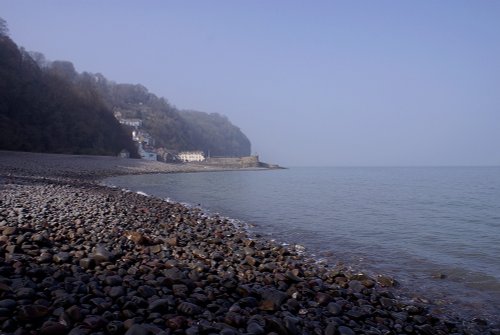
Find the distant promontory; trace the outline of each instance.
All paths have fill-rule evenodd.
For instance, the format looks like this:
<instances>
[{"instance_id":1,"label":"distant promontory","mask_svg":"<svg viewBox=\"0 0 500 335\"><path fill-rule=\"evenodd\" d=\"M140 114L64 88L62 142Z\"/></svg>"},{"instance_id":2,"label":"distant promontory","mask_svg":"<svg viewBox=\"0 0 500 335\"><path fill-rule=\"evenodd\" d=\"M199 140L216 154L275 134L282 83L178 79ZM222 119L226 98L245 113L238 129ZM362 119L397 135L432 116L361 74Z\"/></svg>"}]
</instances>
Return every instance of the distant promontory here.
<instances>
[{"instance_id":1,"label":"distant promontory","mask_svg":"<svg viewBox=\"0 0 500 335\"><path fill-rule=\"evenodd\" d=\"M105 78L102 74L78 73L70 61L47 61L41 52L29 52L17 46L7 33L8 29L1 29L0 34L0 149L8 150L76 154L117 155L124 152L131 157L139 157L141 149L155 152L160 159L171 152L200 151L207 157L233 157L250 156L251 143L244 133L221 114L180 110L172 105L165 99L149 92L147 88L138 84L119 84ZM138 136L143 136L148 142L133 141L133 131ZM136 120L140 126L128 124L122 120ZM2 26L6 28L6 23L2 19Z\"/></svg>"}]
</instances>

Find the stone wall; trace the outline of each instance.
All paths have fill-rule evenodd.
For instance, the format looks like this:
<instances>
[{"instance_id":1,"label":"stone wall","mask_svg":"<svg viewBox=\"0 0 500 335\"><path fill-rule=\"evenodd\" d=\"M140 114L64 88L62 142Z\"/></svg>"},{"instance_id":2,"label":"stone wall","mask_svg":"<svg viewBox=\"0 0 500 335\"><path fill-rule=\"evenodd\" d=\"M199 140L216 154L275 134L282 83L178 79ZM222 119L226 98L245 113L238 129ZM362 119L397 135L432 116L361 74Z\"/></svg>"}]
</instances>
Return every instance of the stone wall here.
<instances>
[{"instance_id":1,"label":"stone wall","mask_svg":"<svg viewBox=\"0 0 500 335\"><path fill-rule=\"evenodd\" d=\"M206 159L203 163L204 165L217 166L227 168L246 168L259 167L260 165L259 161L258 156L248 156L244 157L213 157Z\"/></svg>"}]
</instances>

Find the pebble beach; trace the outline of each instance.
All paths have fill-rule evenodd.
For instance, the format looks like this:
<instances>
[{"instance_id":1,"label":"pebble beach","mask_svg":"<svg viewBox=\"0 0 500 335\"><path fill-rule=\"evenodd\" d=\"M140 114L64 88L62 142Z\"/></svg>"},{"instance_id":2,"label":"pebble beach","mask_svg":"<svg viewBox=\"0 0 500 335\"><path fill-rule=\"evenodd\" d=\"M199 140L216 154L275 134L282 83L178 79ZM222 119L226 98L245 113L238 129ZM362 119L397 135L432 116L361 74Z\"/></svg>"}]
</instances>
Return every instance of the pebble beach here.
<instances>
[{"instance_id":1,"label":"pebble beach","mask_svg":"<svg viewBox=\"0 0 500 335\"><path fill-rule=\"evenodd\" d=\"M98 180L115 175L149 173L175 173L221 170L197 165L183 165L106 157L0 152L0 334L124 334L131 335L204 334L339 335L362 334L500 334L498 327L480 319L464 320L442 315L433 315L424 301L400 298L394 279L383 275L373 277L349 270L343 265L318 263L294 246L284 246L249 233L226 218L208 215L199 209L101 185Z\"/></svg>"}]
</instances>

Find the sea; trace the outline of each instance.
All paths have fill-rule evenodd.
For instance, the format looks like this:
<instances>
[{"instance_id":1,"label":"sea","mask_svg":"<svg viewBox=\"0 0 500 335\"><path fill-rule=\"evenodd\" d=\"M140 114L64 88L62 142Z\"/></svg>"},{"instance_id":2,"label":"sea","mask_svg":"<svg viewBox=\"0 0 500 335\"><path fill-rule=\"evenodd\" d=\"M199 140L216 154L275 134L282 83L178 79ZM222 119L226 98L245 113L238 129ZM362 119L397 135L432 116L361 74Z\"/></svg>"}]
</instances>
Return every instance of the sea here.
<instances>
[{"instance_id":1,"label":"sea","mask_svg":"<svg viewBox=\"0 0 500 335\"><path fill-rule=\"evenodd\" d=\"M395 293L403 298L428 302L434 314L500 323L500 167L301 167L278 170L236 171L120 176L104 180L106 184L201 208L209 214L228 217L245 226L250 232L284 244L304 246L307 257L332 266L343 265L356 272L362 272L374 276L381 274L393 277L398 283Z\"/></svg>"}]
</instances>

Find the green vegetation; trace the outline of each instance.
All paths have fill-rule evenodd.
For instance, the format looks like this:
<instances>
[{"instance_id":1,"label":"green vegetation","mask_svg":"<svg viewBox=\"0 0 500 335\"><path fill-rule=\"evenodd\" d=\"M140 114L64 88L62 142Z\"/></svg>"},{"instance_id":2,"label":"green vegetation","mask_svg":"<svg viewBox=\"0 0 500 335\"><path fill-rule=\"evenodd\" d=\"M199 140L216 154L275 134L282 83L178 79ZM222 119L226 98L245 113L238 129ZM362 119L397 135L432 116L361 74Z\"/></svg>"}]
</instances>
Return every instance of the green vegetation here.
<instances>
[{"instance_id":1,"label":"green vegetation","mask_svg":"<svg viewBox=\"0 0 500 335\"><path fill-rule=\"evenodd\" d=\"M82 154L92 154L115 155L123 149L127 149L133 156L137 157L137 150L131 139L131 129L119 124L113 113L123 118L137 118L143 120L142 129L148 132L155 140L155 146L171 150L201 150L213 156L250 156L250 142L246 136L225 117L215 113L211 114L192 111L182 111L169 104L166 100L151 93L142 85L118 84L107 79L101 74L77 73L72 63L67 61L48 62L41 53L33 52L29 53L16 45L8 36L8 29L4 20L0 18L0 149L10 150Z\"/></svg>"},{"instance_id":2,"label":"green vegetation","mask_svg":"<svg viewBox=\"0 0 500 335\"><path fill-rule=\"evenodd\" d=\"M129 135L121 126L100 98L98 93L84 76L69 80L57 72L57 67L41 68L27 52L19 48L6 34L6 28L0 29L0 149L26 151L83 154L115 155L124 148L137 157L137 151Z\"/></svg>"},{"instance_id":3,"label":"green vegetation","mask_svg":"<svg viewBox=\"0 0 500 335\"><path fill-rule=\"evenodd\" d=\"M251 144L247 137L242 133L240 129L232 125L226 117L216 113L209 114L195 111L182 111L180 115L188 125L188 133L192 142L194 143L195 147L213 156L249 156Z\"/></svg>"},{"instance_id":4,"label":"green vegetation","mask_svg":"<svg viewBox=\"0 0 500 335\"><path fill-rule=\"evenodd\" d=\"M250 142L240 129L232 124L227 118L216 113L209 114L201 112L179 110L169 104L166 100L150 93L143 85L119 84L106 80L102 75L97 74L94 81L107 104L124 118L135 118L143 120L143 127L155 140L156 146L174 150L201 150L213 156L250 156Z\"/></svg>"}]
</instances>

